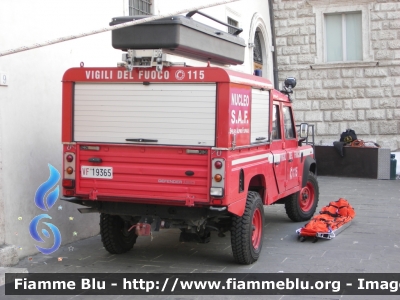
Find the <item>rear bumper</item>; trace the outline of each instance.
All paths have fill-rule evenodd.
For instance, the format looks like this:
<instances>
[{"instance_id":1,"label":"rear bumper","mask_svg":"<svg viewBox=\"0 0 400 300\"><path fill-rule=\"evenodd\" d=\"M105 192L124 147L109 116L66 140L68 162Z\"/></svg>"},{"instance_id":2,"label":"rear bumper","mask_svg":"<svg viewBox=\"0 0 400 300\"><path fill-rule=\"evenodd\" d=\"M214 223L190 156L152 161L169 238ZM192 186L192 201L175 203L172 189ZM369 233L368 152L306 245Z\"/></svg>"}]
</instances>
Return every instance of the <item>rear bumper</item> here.
<instances>
[{"instance_id":1,"label":"rear bumper","mask_svg":"<svg viewBox=\"0 0 400 300\"><path fill-rule=\"evenodd\" d=\"M88 200L78 197L69 197L61 196L61 200L88 207L86 208L77 209L82 213L93 213L93 212L136 217L147 216L156 216L164 219L187 220L199 219L203 218L206 219L218 216L229 214L226 206L186 206L167 205L121 202L97 201Z\"/></svg>"}]
</instances>

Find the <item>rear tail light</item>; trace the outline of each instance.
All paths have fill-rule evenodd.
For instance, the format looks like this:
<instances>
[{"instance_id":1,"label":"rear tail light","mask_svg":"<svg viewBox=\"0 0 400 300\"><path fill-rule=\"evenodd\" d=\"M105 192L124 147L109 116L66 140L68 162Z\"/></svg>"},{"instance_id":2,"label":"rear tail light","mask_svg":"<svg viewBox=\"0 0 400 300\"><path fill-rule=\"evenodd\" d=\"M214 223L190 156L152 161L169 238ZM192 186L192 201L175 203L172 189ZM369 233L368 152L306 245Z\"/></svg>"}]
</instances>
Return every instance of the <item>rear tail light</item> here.
<instances>
[{"instance_id":1,"label":"rear tail light","mask_svg":"<svg viewBox=\"0 0 400 300\"><path fill-rule=\"evenodd\" d=\"M214 197L218 197L220 198L224 197L225 179L225 170L224 166L225 160L222 158L213 158L212 163L211 167L212 167L211 181L210 196Z\"/></svg>"},{"instance_id":2,"label":"rear tail light","mask_svg":"<svg viewBox=\"0 0 400 300\"><path fill-rule=\"evenodd\" d=\"M218 160L219 161L215 161L214 165L216 169L221 169L223 165L223 163L222 162Z\"/></svg>"},{"instance_id":3,"label":"rear tail light","mask_svg":"<svg viewBox=\"0 0 400 300\"><path fill-rule=\"evenodd\" d=\"M65 152L64 155L64 175L63 177L64 179L75 180L76 173L75 168L76 170L76 162L75 157L76 157L75 153L71 152Z\"/></svg>"},{"instance_id":4,"label":"rear tail light","mask_svg":"<svg viewBox=\"0 0 400 300\"><path fill-rule=\"evenodd\" d=\"M67 179L63 179L62 181L62 185L64 188L68 188L71 189L75 187L75 180Z\"/></svg>"},{"instance_id":5,"label":"rear tail light","mask_svg":"<svg viewBox=\"0 0 400 300\"><path fill-rule=\"evenodd\" d=\"M224 189L222 188L217 187L213 187L211 188L210 189L210 195L214 197L223 197L224 193Z\"/></svg>"},{"instance_id":6,"label":"rear tail light","mask_svg":"<svg viewBox=\"0 0 400 300\"><path fill-rule=\"evenodd\" d=\"M75 195L75 191L73 190L65 190L65 193L63 193L67 196L74 196Z\"/></svg>"},{"instance_id":7,"label":"rear tail light","mask_svg":"<svg viewBox=\"0 0 400 300\"><path fill-rule=\"evenodd\" d=\"M221 182L222 180L222 175L218 174L217 173L214 177L214 180L217 182Z\"/></svg>"}]
</instances>

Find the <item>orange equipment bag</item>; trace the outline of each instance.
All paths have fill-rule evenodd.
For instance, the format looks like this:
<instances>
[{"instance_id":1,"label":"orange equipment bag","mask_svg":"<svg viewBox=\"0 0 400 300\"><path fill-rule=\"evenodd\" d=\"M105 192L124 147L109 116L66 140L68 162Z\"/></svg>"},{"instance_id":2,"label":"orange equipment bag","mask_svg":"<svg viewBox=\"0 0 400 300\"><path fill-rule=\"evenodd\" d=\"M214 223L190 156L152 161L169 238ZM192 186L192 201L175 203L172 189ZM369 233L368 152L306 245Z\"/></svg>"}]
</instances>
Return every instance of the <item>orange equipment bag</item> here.
<instances>
[{"instance_id":1,"label":"orange equipment bag","mask_svg":"<svg viewBox=\"0 0 400 300\"><path fill-rule=\"evenodd\" d=\"M346 228L345 224L349 225L352 220L355 216L355 212L353 208L346 199L340 198L339 200L330 202L329 204L321 209L320 214L315 216L303 227L295 231L301 237L313 237L318 238L331 239L335 237L340 231Z\"/></svg>"}]
</instances>

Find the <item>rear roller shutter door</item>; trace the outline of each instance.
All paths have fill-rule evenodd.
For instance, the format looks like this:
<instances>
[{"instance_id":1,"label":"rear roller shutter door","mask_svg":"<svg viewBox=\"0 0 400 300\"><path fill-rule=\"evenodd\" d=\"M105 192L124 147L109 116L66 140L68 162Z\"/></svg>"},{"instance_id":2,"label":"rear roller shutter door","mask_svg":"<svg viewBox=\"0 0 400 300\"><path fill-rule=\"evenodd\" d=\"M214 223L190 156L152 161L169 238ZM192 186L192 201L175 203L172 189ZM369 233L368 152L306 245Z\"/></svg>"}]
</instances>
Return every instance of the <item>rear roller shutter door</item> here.
<instances>
[{"instance_id":1,"label":"rear roller shutter door","mask_svg":"<svg viewBox=\"0 0 400 300\"><path fill-rule=\"evenodd\" d=\"M135 139L158 140L153 144L168 145L215 146L215 128L216 84L173 84L153 83L147 86L140 83L128 84L96 84L76 83L75 88L74 111L74 142L129 143L125 139Z\"/></svg>"}]
</instances>

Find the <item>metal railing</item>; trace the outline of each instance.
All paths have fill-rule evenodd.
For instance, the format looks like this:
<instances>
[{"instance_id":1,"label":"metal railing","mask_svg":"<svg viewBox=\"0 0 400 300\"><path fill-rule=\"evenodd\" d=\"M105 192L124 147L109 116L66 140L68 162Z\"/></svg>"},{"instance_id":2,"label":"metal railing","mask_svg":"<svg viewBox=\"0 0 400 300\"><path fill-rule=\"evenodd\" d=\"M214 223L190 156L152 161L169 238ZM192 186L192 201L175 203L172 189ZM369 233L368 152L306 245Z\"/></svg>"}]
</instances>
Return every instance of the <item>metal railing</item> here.
<instances>
[{"instance_id":1,"label":"metal railing","mask_svg":"<svg viewBox=\"0 0 400 300\"><path fill-rule=\"evenodd\" d=\"M151 13L151 0L129 0L129 14L130 16L135 15L150 15Z\"/></svg>"}]
</instances>

